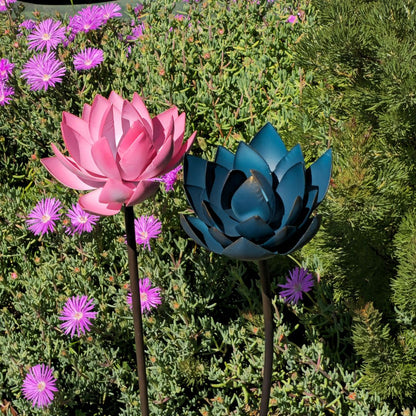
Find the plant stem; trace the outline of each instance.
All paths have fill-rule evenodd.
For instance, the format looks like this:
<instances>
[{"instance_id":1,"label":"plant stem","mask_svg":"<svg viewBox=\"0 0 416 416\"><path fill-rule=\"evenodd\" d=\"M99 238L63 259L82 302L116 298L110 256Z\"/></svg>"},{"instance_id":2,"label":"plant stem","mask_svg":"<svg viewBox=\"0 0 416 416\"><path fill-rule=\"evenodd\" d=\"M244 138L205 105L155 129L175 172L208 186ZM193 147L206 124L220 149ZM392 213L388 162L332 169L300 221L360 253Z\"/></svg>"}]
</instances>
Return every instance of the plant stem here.
<instances>
[{"instance_id":1,"label":"plant stem","mask_svg":"<svg viewBox=\"0 0 416 416\"><path fill-rule=\"evenodd\" d=\"M142 319L141 309L137 256L134 222L134 214L133 207L125 206L124 215L125 213L125 222L127 241L128 258L130 281L130 285L132 297L132 305L135 340L137 367L139 382L141 416L149 416L149 411L147 387L146 368L145 362L144 347Z\"/></svg>"},{"instance_id":2,"label":"plant stem","mask_svg":"<svg viewBox=\"0 0 416 416\"><path fill-rule=\"evenodd\" d=\"M264 320L265 336L265 350L264 357L263 376L262 393L260 409L260 416L267 416L269 404L271 387L271 383L273 367L273 316L271 296L271 289L269 272L266 260L262 260L258 262L259 273L261 282L262 298Z\"/></svg>"}]
</instances>

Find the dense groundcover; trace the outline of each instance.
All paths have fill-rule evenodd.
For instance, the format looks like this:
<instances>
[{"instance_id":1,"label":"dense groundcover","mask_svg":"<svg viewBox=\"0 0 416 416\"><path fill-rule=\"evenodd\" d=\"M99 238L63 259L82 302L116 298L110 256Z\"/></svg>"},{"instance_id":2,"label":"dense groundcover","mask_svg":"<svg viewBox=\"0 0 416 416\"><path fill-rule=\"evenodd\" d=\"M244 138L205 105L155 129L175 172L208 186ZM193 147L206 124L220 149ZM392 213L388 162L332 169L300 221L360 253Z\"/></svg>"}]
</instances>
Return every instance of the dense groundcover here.
<instances>
[{"instance_id":1,"label":"dense groundcover","mask_svg":"<svg viewBox=\"0 0 416 416\"><path fill-rule=\"evenodd\" d=\"M269 261L274 299L275 340L270 415L415 415L416 390L415 215L415 65L416 5L411 1L320 0L292 2L236 0L232 1L180 1L154 0L132 5L91 29L70 32L68 16L32 14L33 25L50 18L66 27L63 36L51 52L63 70L57 80L43 79L38 89L26 74L27 62L47 50L30 46L30 24L21 4L7 2L0 14L0 57L15 65L0 61L0 404L5 415L140 415L139 396L136 376L132 312L128 304L129 282L123 215L100 217L90 231L75 232L69 212L81 194L54 180L39 160L52 155L51 142L64 149L60 126L63 110L80 117L85 104L91 104L98 93L107 98L113 90L130 101L137 91L153 116L173 106L186 113L185 138L198 131L191 154L213 160L218 144L236 152L239 140L248 143L267 121L278 130L288 149L300 142L307 167L330 147L334 156L332 178L327 196L319 208L323 224L314 239L290 257L277 255ZM256 264L236 261L208 252L190 240L180 226L179 215L190 213L179 174L172 190L162 182L156 195L135 207L136 217L153 216L161 222L161 232L138 248L139 276L159 288L160 301L143 315L151 415L257 415L260 403L264 342L262 308ZM21 389L30 369L41 363L51 368L57 391L47 408L34 407ZM75 295L93 300L95 314L86 333L67 334L60 319L67 301ZM53 230L36 235L26 222L37 203L46 198L54 198L62 204ZM313 274L314 287L296 305L279 295L290 271L299 265ZM103 50L102 61L82 70L74 64L74 57L87 47Z\"/></svg>"}]
</instances>

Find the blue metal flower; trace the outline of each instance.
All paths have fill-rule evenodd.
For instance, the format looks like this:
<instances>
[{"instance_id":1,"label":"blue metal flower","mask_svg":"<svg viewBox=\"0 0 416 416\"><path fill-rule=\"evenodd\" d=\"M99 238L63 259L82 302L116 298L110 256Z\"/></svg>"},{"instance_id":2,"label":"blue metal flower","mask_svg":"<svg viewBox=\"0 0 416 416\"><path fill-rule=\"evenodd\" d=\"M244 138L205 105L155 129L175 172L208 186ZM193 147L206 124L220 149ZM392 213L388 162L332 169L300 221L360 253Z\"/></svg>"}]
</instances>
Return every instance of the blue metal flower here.
<instances>
[{"instance_id":1,"label":"blue metal flower","mask_svg":"<svg viewBox=\"0 0 416 416\"><path fill-rule=\"evenodd\" d=\"M277 131L268 122L256 135L249 145L241 141L235 154L219 145L214 163L186 154L184 164L184 185L189 202L198 217L188 216L181 216L181 224L186 233L198 244L213 252L242 260L263 260L277 254L288 254L302 247L316 234L320 224L320 217L311 215L313 211L323 199L328 189L331 174L332 158L331 148L306 170L303 156L299 143L288 152Z\"/></svg>"}]
</instances>

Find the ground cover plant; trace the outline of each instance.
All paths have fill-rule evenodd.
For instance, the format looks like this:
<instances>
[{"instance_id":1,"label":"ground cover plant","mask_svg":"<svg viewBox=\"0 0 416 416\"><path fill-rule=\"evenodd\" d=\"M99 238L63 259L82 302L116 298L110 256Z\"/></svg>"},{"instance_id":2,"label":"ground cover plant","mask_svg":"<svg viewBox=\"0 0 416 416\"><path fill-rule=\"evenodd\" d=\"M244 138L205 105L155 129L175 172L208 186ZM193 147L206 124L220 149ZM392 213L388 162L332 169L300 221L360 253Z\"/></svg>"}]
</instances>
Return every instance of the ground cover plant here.
<instances>
[{"instance_id":1,"label":"ground cover plant","mask_svg":"<svg viewBox=\"0 0 416 416\"><path fill-rule=\"evenodd\" d=\"M322 225L315 238L291 257L276 256L269 260L275 329L270 415L412 415L414 401L414 254L414 129L411 66L416 7L410 2L289 2L240 0L195 2L147 1L120 11L116 4L91 6L65 16L32 14L29 21L20 4L7 1L0 5L0 352L0 402L2 414L35 415L140 415L125 232L122 214L101 217L84 211L78 203L79 193L55 181L39 160L53 155L51 142L64 149L60 125L63 111L80 116L86 103L90 106L98 93L107 99L112 90L129 100L138 92L153 117L174 106L186 114L185 138L198 131L191 154L212 161L218 144L235 153L239 140L248 143L268 121L278 130L288 148L300 143L308 167L331 146L334 154L333 178L326 199L321 203ZM183 169L159 178L160 190L150 199L135 206L139 272L147 362L150 414L155 415L257 415L260 405L264 340L258 272L254 263L234 261L199 248L181 228L179 216L190 214L182 184ZM305 279L300 291L291 290L294 279Z\"/></svg>"}]
</instances>

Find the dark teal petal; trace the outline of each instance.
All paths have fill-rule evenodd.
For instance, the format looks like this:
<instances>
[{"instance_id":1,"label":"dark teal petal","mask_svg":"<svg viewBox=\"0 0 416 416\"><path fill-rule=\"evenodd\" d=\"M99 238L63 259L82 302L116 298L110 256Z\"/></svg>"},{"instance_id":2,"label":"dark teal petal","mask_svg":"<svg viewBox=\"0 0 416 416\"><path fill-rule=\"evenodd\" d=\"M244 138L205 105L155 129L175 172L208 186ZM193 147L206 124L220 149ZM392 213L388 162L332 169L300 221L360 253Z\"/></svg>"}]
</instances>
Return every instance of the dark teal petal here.
<instances>
[{"instance_id":1,"label":"dark teal petal","mask_svg":"<svg viewBox=\"0 0 416 416\"><path fill-rule=\"evenodd\" d=\"M313 188L308 191L307 192L307 200L305 205L302 211L299 216L297 223L296 223L299 228L302 228L308 219L311 214L313 210L316 206L316 202L318 194L318 190L317 188Z\"/></svg>"},{"instance_id":2,"label":"dark teal petal","mask_svg":"<svg viewBox=\"0 0 416 416\"><path fill-rule=\"evenodd\" d=\"M303 205L303 200L298 196L295 200L287 218L285 223L283 224L282 222L282 225L295 225L302 211Z\"/></svg>"},{"instance_id":3,"label":"dark teal petal","mask_svg":"<svg viewBox=\"0 0 416 416\"><path fill-rule=\"evenodd\" d=\"M281 203L280 196L277 200L275 191L272 186L266 178L259 172L255 170L251 170L252 175L257 181L260 184L263 195L270 208L271 212L270 218L276 217L275 216L277 208L281 209L280 208L279 203Z\"/></svg>"},{"instance_id":4,"label":"dark teal petal","mask_svg":"<svg viewBox=\"0 0 416 416\"><path fill-rule=\"evenodd\" d=\"M299 163L304 164L304 157L302 153L300 145L299 144L294 147L287 153L285 157L281 159L274 170L274 172L279 182L281 181L283 177L290 168L295 165Z\"/></svg>"},{"instance_id":5,"label":"dark teal petal","mask_svg":"<svg viewBox=\"0 0 416 416\"><path fill-rule=\"evenodd\" d=\"M231 218L222 208L215 205L205 200L202 204L205 214L209 218L209 222L206 224L210 224L215 227L218 228L228 236L231 237L238 237L240 234L236 231L236 227L238 224L238 222Z\"/></svg>"},{"instance_id":6,"label":"dark teal petal","mask_svg":"<svg viewBox=\"0 0 416 416\"><path fill-rule=\"evenodd\" d=\"M186 153L184 160L183 168L184 174L184 183L185 187L189 185L193 186L197 186L201 188L205 188L205 180L207 165L208 162L206 160L187 154Z\"/></svg>"},{"instance_id":7,"label":"dark teal petal","mask_svg":"<svg viewBox=\"0 0 416 416\"><path fill-rule=\"evenodd\" d=\"M215 159L215 163L222 166L230 171L233 167L235 155L230 151L222 146L218 146L216 155Z\"/></svg>"},{"instance_id":8,"label":"dark teal petal","mask_svg":"<svg viewBox=\"0 0 416 416\"><path fill-rule=\"evenodd\" d=\"M210 178L208 187L207 183L207 189L208 200L215 205L221 206L221 200L224 186L228 178L230 171L223 167L219 165L213 163L210 165L208 165L207 176L207 181L208 183L208 175Z\"/></svg>"},{"instance_id":9,"label":"dark teal petal","mask_svg":"<svg viewBox=\"0 0 416 416\"><path fill-rule=\"evenodd\" d=\"M258 216L255 216L237 225L236 229L242 237L246 238L253 242L260 243L258 242L263 242L268 239L274 234L274 230Z\"/></svg>"},{"instance_id":10,"label":"dark teal petal","mask_svg":"<svg viewBox=\"0 0 416 416\"><path fill-rule=\"evenodd\" d=\"M209 231L216 241L217 241L224 247L225 247L231 244L233 241L229 239L226 235L216 228L215 227L211 227L210 226Z\"/></svg>"},{"instance_id":11,"label":"dark teal petal","mask_svg":"<svg viewBox=\"0 0 416 416\"><path fill-rule=\"evenodd\" d=\"M271 251L277 251L277 246L281 245L282 244L290 238L296 231L296 227L292 226L285 226L276 231L275 231L274 235L268 240L262 244L262 247Z\"/></svg>"},{"instance_id":12,"label":"dark teal petal","mask_svg":"<svg viewBox=\"0 0 416 416\"><path fill-rule=\"evenodd\" d=\"M202 207L202 203L207 197L205 190L199 187L189 185L184 188L189 202L196 215L203 221L206 223L210 223Z\"/></svg>"},{"instance_id":13,"label":"dark teal petal","mask_svg":"<svg viewBox=\"0 0 416 416\"><path fill-rule=\"evenodd\" d=\"M199 219L195 217L181 215L180 220L182 227L187 234L191 238L199 245L205 248L218 254L222 253L223 249L222 245L217 241L213 237L209 231L208 226Z\"/></svg>"},{"instance_id":14,"label":"dark teal petal","mask_svg":"<svg viewBox=\"0 0 416 416\"><path fill-rule=\"evenodd\" d=\"M231 207L236 217L240 222L248 219L251 217L258 216L262 218L265 222L269 222L272 213L268 203L262 191L262 187L258 181L254 176L251 176L236 190L231 200Z\"/></svg>"},{"instance_id":15,"label":"dark teal petal","mask_svg":"<svg viewBox=\"0 0 416 416\"><path fill-rule=\"evenodd\" d=\"M276 189L277 194L279 195L283 203L284 207L284 214L281 223L282 226L286 225L289 218L293 216L293 212L292 210L298 197L299 198L303 199L305 192L305 178L304 167L302 163L298 163L290 168L283 177Z\"/></svg>"},{"instance_id":16,"label":"dark teal petal","mask_svg":"<svg viewBox=\"0 0 416 416\"><path fill-rule=\"evenodd\" d=\"M264 159L259 153L244 142L240 142L235 156L234 163L234 170L240 170L245 173L248 178L251 174L251 170L256 170L263 174L267 180L272 186L272 179L271 172L269 166Z\"/></svg>"},{"instance_id":17,"label":"dark teal petal","mask_svg":"<svg viewBox=\"0 0 416 416\"><path fill-rule=\"evenodd\" d=\"M328 149L325 153L306 170L306 176L308 185L315 186L319 189L318 196L315 207L320 204L324 197L328 189L331 176L332 164L332 149Z\"/></svg>"},{"instance_id":18,"label":"dark teal petal","mask_svg":"<svg viewBox=\"0 0 416 416\"><path fill-rule=\"evenodd\" d=\"M223 187L221 194L221 202L220 206L225 210L229 210L231 207L231 200L234 194L239 187L246 181L247 177L244 173L238 170L230 171L226 180Z\"/></svg>"},{"instance_id":19,"label":"dark teal petal","mask_svg":"<svg viewBox=\"0 0 416 416\"><path fill-rule=\"evenodd\" d=\"M231 258L242 260L260 260L272 257L275 253L271 252L252 242L248 240L243 237L241 237L230 245L224 249L222 254Z\"/></svg>"},{"instance_id":20,"label":"dark teal petal","mask_svg":"<svg viewBox=\"0 0 416 416\"><path fill-rule=\"evenodd\" d=\"M315 216L308 220L304 227L298 229L294 235L281 245L277 249L278 253L284 255L292 253L294 251L299 249L309 242L314 236L317 232L319 228L321 220L319 216Z\"/></svg>"},{"instance_id":21,"label":"dark teal petal","mask_svg":"<svg viewBox=\"0 0 416 416\"><path fill-rule=\"evenodd\" d=\"M269 166L270 170L273 171L279 162L287 153L286 147L283 142L278 133L270 123L267 123L256 135L251 142L250 145L252 147L262 156Z\"/></svg>"}]
</instances>

